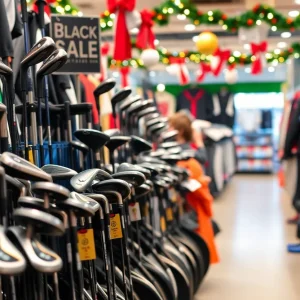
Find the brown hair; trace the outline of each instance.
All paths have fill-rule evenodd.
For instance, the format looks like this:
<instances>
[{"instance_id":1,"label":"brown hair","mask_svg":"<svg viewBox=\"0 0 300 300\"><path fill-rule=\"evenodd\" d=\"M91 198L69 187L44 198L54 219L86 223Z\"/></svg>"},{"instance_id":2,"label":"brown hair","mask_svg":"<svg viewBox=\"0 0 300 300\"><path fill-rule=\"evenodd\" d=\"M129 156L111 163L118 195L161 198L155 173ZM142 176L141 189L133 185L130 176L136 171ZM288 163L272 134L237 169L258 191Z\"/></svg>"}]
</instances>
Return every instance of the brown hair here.
<instances>
[{"instance_id":1,"label":"brown hair","mask_svg":"<svg viewBox=\"0 0 300 300\"><path fill-rule=\"evenodd\" d=\"M193 132L192 127L192 123L189 117L183 112L177 112L169 118L169 125L175 129L179 131L179 135L180 135L184 138L186 142L191 142L192 140Z\"/></svg>"}]
</instances>

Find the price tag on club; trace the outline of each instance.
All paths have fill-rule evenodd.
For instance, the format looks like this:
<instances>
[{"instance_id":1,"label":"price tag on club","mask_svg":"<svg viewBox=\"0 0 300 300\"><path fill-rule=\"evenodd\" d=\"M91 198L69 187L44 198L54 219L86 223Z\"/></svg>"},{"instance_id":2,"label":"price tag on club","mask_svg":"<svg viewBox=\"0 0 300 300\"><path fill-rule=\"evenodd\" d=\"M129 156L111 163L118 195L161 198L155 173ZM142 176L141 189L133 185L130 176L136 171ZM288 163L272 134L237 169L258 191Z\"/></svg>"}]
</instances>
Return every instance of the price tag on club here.
<instances>
[{"instance_id":1,"label":"price tag on club","mask_svg":"<svg viewBox=\"0 0 300 300\"><path fill-rule=\"evenodd\" d=\"M129 206L129 214L131 222L141 221L139 220L141 220L141 216L140 207L138 202L134 203L130 203Z\"/></svg>"}]
</instances>

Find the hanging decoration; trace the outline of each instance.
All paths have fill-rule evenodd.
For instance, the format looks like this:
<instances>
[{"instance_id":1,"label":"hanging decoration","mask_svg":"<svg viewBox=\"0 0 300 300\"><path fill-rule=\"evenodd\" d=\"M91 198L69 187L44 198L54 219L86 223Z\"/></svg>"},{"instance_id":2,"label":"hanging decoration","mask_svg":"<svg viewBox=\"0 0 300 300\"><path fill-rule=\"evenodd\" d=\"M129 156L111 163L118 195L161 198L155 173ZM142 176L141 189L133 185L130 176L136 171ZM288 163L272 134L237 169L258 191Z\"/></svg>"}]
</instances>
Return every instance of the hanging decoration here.
<instances>
[{"instance_id":1,"label":"hanging decoration","mask_svg":"<svg viewBox=\"0 0 300 300\"><path fill-rule=\"evenodd\" d=\"M110 44L108 43L104 43L101 47L101 69L100 80L101 82L107 79L108 63L108 55L110 48Z\"/></svg>"},{"instance_id":2,"label":"hanging decoration","mask_svg":"<svg viewBox=\"0 0 300 300\"><path fill-rule=\"evenodd\" d=\"M121 82L122 87L126 87L129 86L129 77L130 69L127 65L127 67L122 67L120 68Z\"/></svg>"},{"instance_id":3,"label":"hanging decoration","mask_svg":"<svg viewBox=\"0 0 300 300\"><path fill-rule=\"evenodd\" d=\"M137 36L136 43L137 48L144 49L150 48L155 49L155 43L154 45L155 37L153 30L153 27L154 23L152 19L153 17L153 12L152 12L148 10L144 10L140 12L141 17L141 21L142 20L139 32Z\"/></svg>"},{"instance_id":4,"label":"hanging decoration","mask_svg":"<svg viewBox=\"0 0 300 300\"><path fill-rule=\"evenodd\" d=\"M214 76L219 76L220 73L224 65L228 60L231 54L230 50L221 50L219 47L216 52L214 54L211 60L211 69Z\"/></svg>"},{"instance_id":5,"label":"hanging decoration","mask_svg":"<svg viewBox=\"0 0 300 300\"><path fill-rule=\"evenodd\" d=\"M198 38L196 42L196 46L199 52L206 55L212 55L218 48L218 39L216 35L214 33L206 31L199 34Z\"/></svg>"},{"instance_id":6,"label":"hanging decoration","mask_svg":"<svg viewBox=\"0 0 300 300\"><path fill-rule=\"evenodd\" d=\"M197 82L201 82L205 79L206 75L212 71L211 68L210 64L205 62L201 62L199 65L199 69L197 73Z\"/></svg>"},{"instance_id":7,"label":"hanging decoration","mask_svg":"<svg viewBox=\"0 0 300 300\"><path fill-rule=\"evenodd\" d=\"M146 49L142 51L141 55L141 59L145 67L149 68L159 63L160 57L158 51L154 49Z\"/></svg>"},{"instance_id":8,"label":"hanging decoration","mask_svg":"<svg viewBox=\"0 0 300 300\"><path fill-rule=\"evenodd\" d=\"M225 81L226 83L231 84L235 84L238 80L238 72L235 67L235 64L232 64L228 66L227 69L224 70L225 74L224 73Z\"/></svg>"},{"instance_id":9,"label":"hanging decoration","mask_svg":"<svg viewBox=\"0 0 300 300\"><path fill-rule=\"evenodd\" d=\"M117 60L126 60L131 58L131 43L129 31L126 19L126 13L134 11L135 4L135 0L107 0L107 4L109 12L116 14L117 12L116 22L115 35L114 33L115 39L113 59Z\"/></svg>"},{"instance_id":10,"label":"hanging decoration","mask_svg":"<svg viewBox=\"0 0 300 300\"><path fill-rule=\"evenodd\" d=\"M189 83L190 79L189 72L186 65L185 60L184 58L180 58L179 56L178 58L172 57L174 58L170 58L170 68L167 70L172 74L170 75L175 75L178 77L180 85L185 85Z\"/></svg>"},{"instance_id":11,"label":"hanging decoration","mask_svg":"<svg viewBox=\"0 0 300 300\"><path fill-rule=\"evenodd\" d=\"M251 49L253 56L252 71L251 71L253 75L257 75L261 73L262 73L264 65L266 60L265 57L265 53L267 50L268 45L266 41L263 41L263 42L259 44L251 43Z\"/></svg>"}]
</instances>

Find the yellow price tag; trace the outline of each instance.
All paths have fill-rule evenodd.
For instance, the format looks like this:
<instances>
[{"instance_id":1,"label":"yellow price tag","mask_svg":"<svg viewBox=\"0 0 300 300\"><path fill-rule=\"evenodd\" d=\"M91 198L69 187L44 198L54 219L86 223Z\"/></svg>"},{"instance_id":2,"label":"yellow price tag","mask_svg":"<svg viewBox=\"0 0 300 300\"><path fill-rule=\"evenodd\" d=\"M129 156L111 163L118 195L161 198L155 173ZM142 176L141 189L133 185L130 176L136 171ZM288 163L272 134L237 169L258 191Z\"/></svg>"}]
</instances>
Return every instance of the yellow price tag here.
<instances>
[{"instance_id":1,"label":"yellow price tag","mask_svg":"<svg viewBox=\"0 0 300 300\"><path fill-rule=\"evenodd\" d=\"M167 208L166 213L167 221L173 221L173 213L172 208L168 207L170 208Z\"/></svg>"},{"instance_id":2,"label":"yellow price tag","mask_svg":"<svg viewBox=\"0 0 300 300\"><path fill-rule=\"evenodd\" d=\"M82 229L78 231L78 247L80 259L81 261L92 260L96 259L95 243L93 229Z\"/></svg>"},{"instance_id":3,"label":"yellow price tag","mask_svg":"<svg viewBox=\"0 0 300 300\"><path fill-rule=\"evenodd\" d=\"M160 223L162 232L165 232L166 230L166 221L164 216L163 215L160 219Z\"/></svg>"},{"instance_id":4,"label":"yellow price tag","mask_svg":"<svg viewBox=\"0 0 300 300\"><path fill-rule=\"evenodd\" d=\"M110 217L110 235L111 239L119 239L123 237L122 232L122 230L120 216L119 214L111 214Z\"/></svg>"}]
</instances>

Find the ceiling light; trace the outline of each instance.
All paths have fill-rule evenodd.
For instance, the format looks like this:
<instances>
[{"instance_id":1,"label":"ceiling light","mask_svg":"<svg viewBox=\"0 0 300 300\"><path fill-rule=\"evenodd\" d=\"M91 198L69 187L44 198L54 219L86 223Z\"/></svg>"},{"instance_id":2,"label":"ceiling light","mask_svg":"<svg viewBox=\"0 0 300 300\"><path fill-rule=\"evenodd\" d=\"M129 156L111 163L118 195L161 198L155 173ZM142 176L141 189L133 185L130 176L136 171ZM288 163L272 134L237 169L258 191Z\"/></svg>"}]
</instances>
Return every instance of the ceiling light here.
<instances>
[{"instance_id":1,"label":"ceiling light","mask_svg":"<svg viewBox=\"0 0 300 300\"><path fill-rule=\"evenodd\" d=\"M131 33L136 34L140 31L139 30L138 28L134 28L130 30Z\"/></svg>"},{"instance_id":2,"label":"ceiling light","mask_svg":"<svg viewBox=\"0 0 300 300\"><path fill-rule=\"evenodd\" d=\"M119 73L117 72L113 72L112 75L113 77L118 78L119 77Z\"/></svg>"},{"instance_id":3,"label":"ceiling light","mask_svg":"<svg viewBox=\"0 0 300 300\"><path fill-rule=\"evenodd\" d=\"M177 17L178 20L182 20L182 21L186 19L186 15L182 14L178 14Z\"/></svg>"},{"instance_id":4,"label":"ceiling light","mask_svg":"<svg viewBox=\"0 0 300 300\"><path fill-rule=\"evenodd\" d=\"M161 92L165 91L165 85L163 84L159 84L157 85L157 89L160 93Z\"/></svg>"},{"instance_id":5,"label":"ceiling light","mask_svg":"<svg viewBox=\"0 0 300 300\"><path fill-rule=\"evenodd\" d=\"M280 48L284 48L287 47L287 43L285 42L280 42L276 45Z\"/></svg>"},{"instance_id":6,"label":"ceiling light","mask_svg":"<svg viewBox=\"0 0 300 300\"><path fill-rule=\"evenodd\" d=\"M282 32L281 35L282 38L289 38L293 35L289 32Z\"/></svg>"},{"instance_id":7,"label":"ceiling light","mask_svg":"<svg viewBox=\"0 0 300 300\"><path fill-rule=\"evenodd\" d=\"M247 67L246 69L245 67L245 72L247 73L251 73L251 68Z\"/></svg>"},{"instance_id":8,"label":"ceiling light","mask_svg":"<svg viewBox=\"0 0 300 300\"><path fill-rule=\"evenodd\" d=\"M184 25L186 26L184 27L186 31L194 31L196 28L196 26L192 24L186 24L188 25Z\"/></svg>"},{"instance_id":9,"label":"ceiling light","mask_svg":"<svg viewBox=\"0 0 300 300\"><path fill-rule=\"evenodd\" d=\"M276 49L275 48L274 53L278 55L279 53L280 55L281 51L280 49Z\"/></svg>"},{"instance_id":10,"label":"ceiling light","mask_svg":"<svg viewBox=\"0 0 300 300\"><path fill-rule=\"evenodd\" d=\"M195 36L192 38L193 42L197 42L199 38L198 34L197 36Z\"/></svg>"},{"instance_id":11,"label":"ceiling light","mask_svg":"<svg viewBox=\"0 0 300 300\"><path fill-rule=\"evenodd\" d=\"M156 46L160 44L158 43L160 43L158 39L156 39L154 41L154 45Z\"/></svg>"},{"instance_id":12,"label":"ceiling light","mask_svg":"<svg viewBox=\"0 0 300 300\"><path fill-rule=\"evenodd\" d=\"M250 48L250 44L244 44L244 49L246 50L250 50L251 46Z\"/></svg>"},{"instance_id":13,"label":"ceiling light","mask_svg":"<svg viewBox=\"0 0 300 300\"><path fill-rule=\"evenodd\" d=\"M268 67L268 71L271 72L275 72L275 68L271 66L272 67Z\"/></svg>"},{"instance_id":14,"label":"ceiling light","mask_svg":"<svg viewBox=\"0 0 300 300\"><path fill-rule=\"evenodd\" d=\"M294 11L290 11L288 14L289 16L294 18L298 16L299 16L299 11L293 10Z\"/></svg>"}]
</instances>

